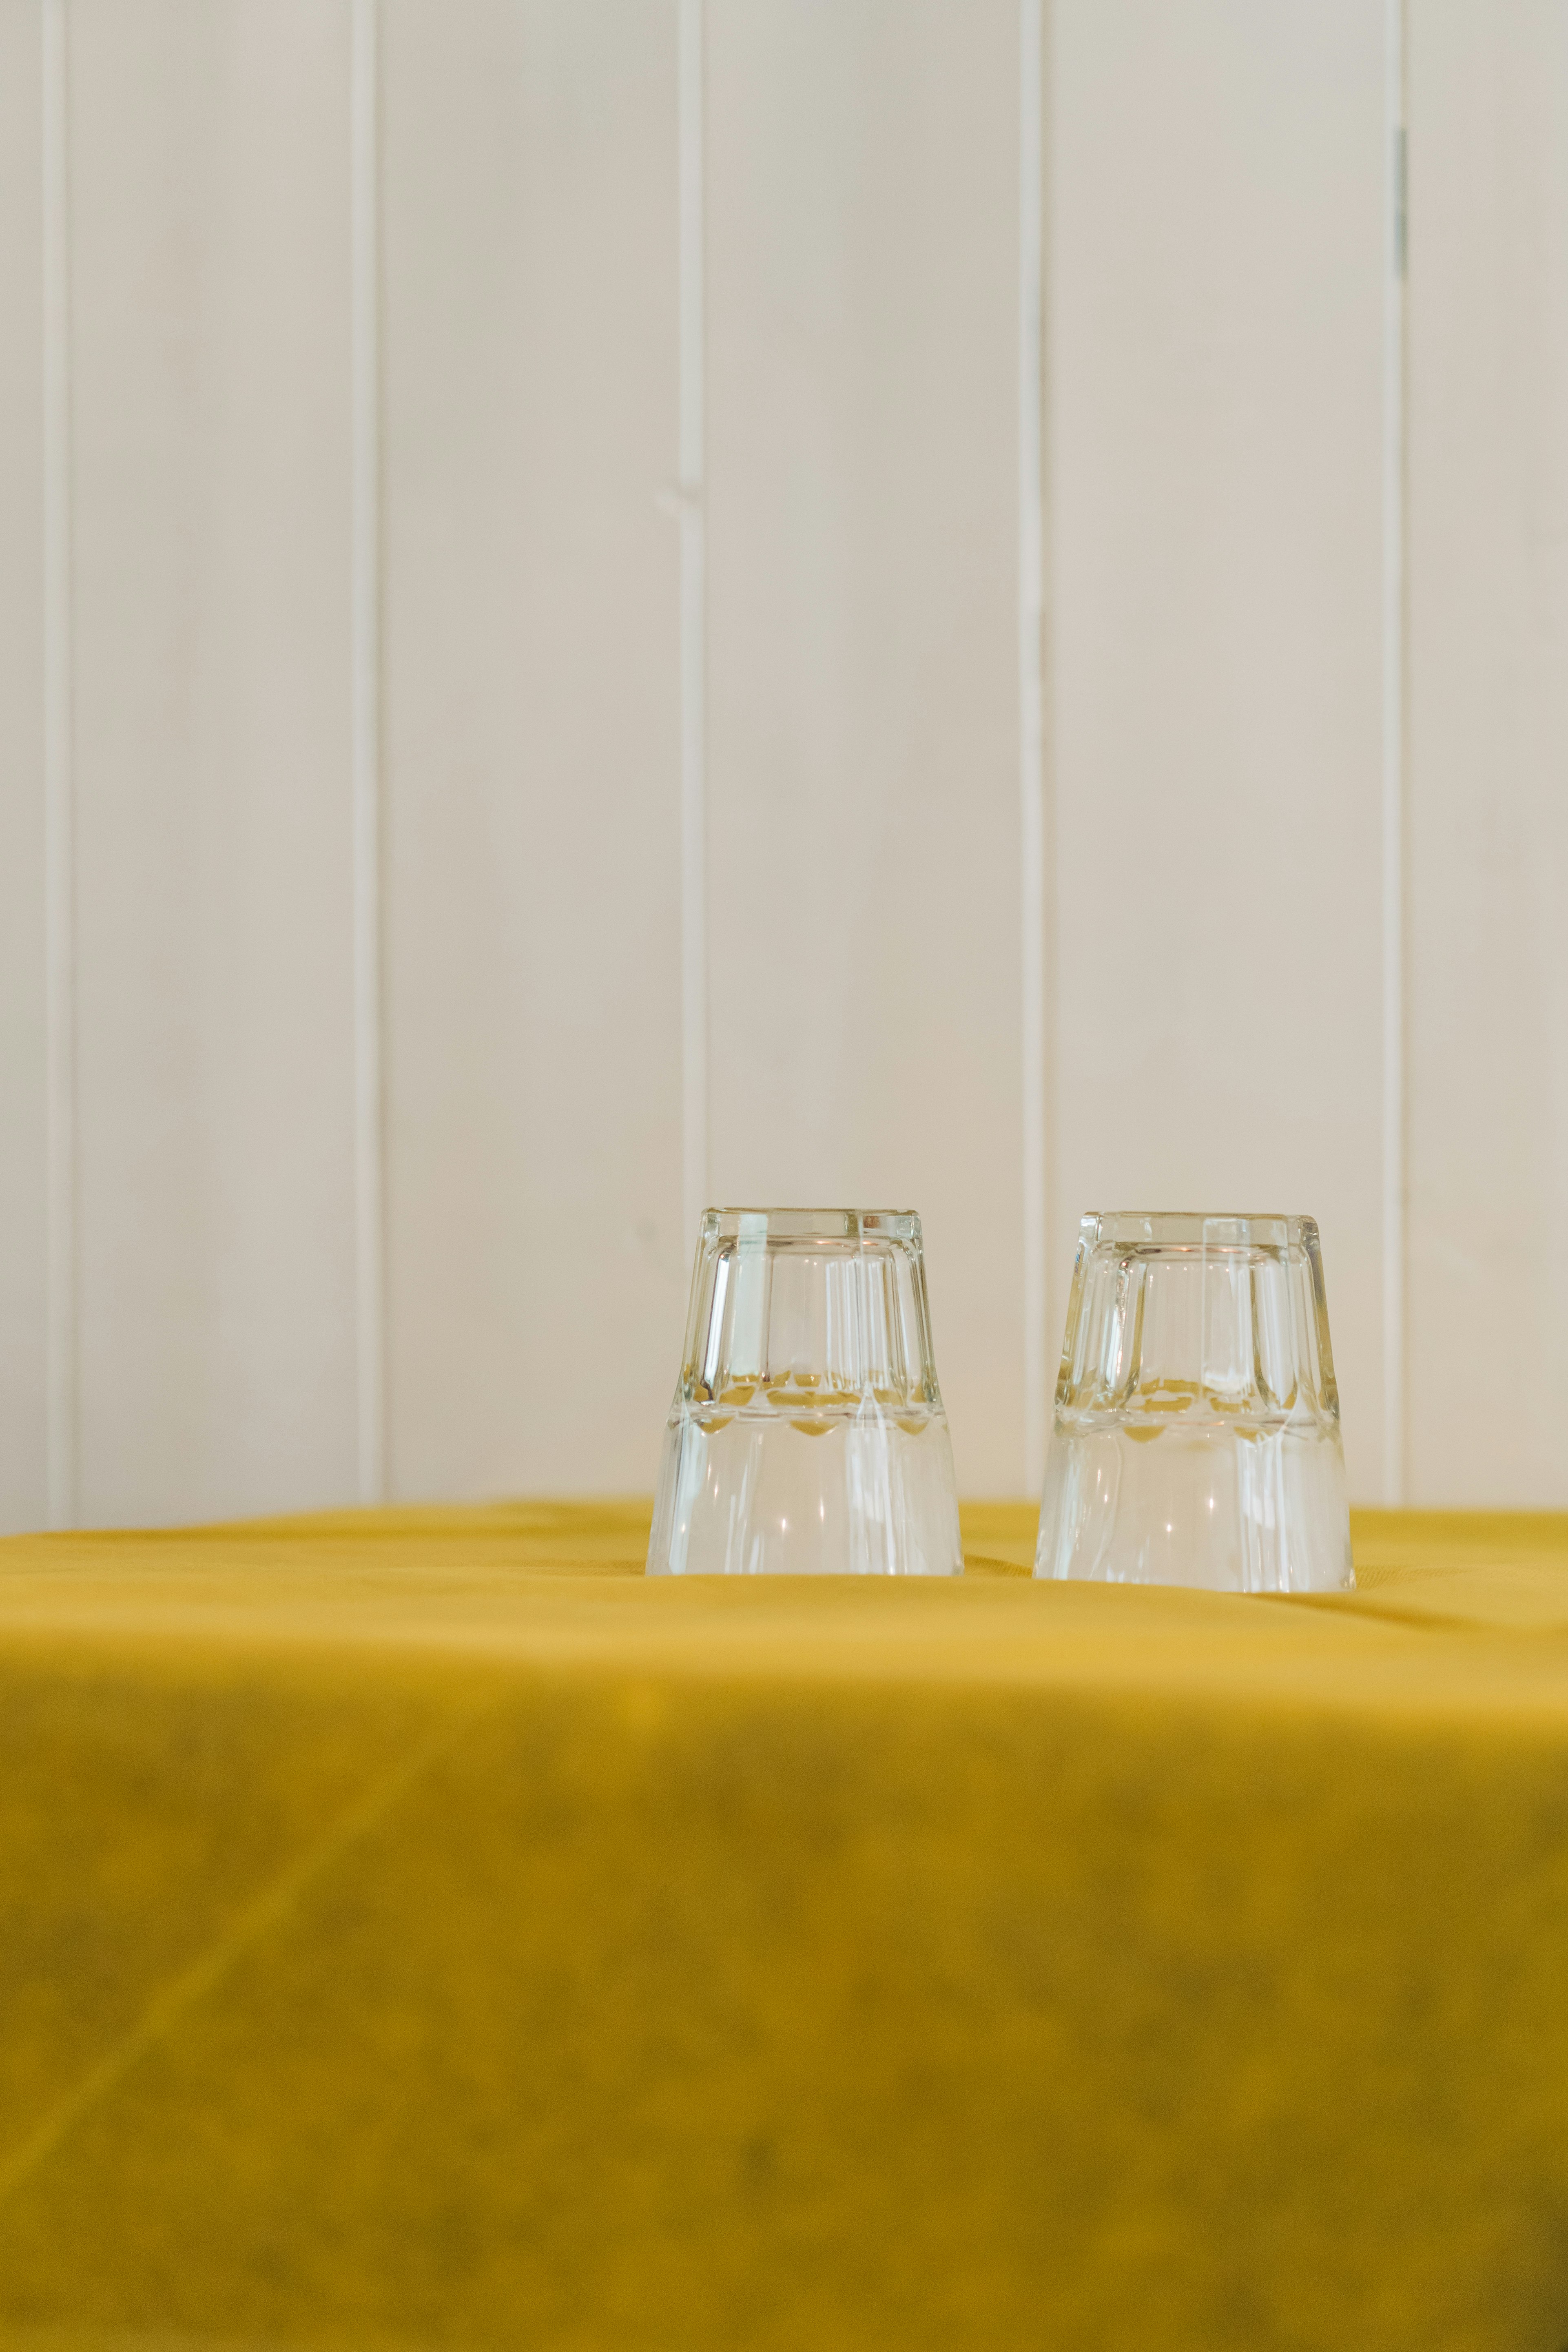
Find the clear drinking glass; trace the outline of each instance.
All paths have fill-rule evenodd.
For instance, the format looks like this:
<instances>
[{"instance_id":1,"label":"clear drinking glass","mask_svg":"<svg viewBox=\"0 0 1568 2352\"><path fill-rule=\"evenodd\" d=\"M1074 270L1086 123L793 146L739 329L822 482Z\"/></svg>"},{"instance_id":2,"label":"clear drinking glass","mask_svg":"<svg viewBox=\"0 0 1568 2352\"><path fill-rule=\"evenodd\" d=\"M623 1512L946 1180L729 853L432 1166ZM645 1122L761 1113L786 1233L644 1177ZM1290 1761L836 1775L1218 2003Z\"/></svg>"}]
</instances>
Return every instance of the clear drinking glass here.
<instances>
[{"instance_id":1,"label":"clear drinking glass","mask_svg":"<svg viewBox=\"0 0 1568 2352\"><path fill-rule=\"evenodd\" d=\"M1066 1326L1038 1533L1036 1576L1180 1584L1243 1591L1327 1591L1353 1585L1342 1448L1318 1228L1310 1217L1114 1212L1083 1218Z\"/></svg>"},{"instance_id":2,"label":"clear drinking glass","mask_svg":"<svg viewBox=\"0 0 1568 2352\"><path fill-rule=\"evenodd\" d=\"M858 1211L710 1209L704 1215L694 1272L685 1355L667 1429L647 1565L648 1573L754 1573L961 1574L963 1566L950 1439L932 1359L920 1221L914 1213Z\"/></svg>"}]
</instances>

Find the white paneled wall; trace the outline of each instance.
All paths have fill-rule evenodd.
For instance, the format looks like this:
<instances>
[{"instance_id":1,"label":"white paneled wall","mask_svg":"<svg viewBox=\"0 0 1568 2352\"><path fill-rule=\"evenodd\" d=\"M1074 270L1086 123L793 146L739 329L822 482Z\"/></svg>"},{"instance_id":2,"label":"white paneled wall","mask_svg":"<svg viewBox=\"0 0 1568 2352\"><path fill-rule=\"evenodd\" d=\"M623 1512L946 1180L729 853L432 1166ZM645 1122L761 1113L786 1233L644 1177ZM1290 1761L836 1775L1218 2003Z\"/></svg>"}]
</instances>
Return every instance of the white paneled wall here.
<instances>
[{"instance_id":1,"label":"white paneled wall","mask_svg":"<svg viewBox=\"0 0 1568 2352\"><path fill-rule=\"evenodd\" d=\"M355 1498L647 1489L676 1366L697 1197L913 1204L925 1214L938 1348L963 1486L1002 1495L1033 1484L1078 1213L1090 1204L1306 1208L1322 1222L1353 1486L1363 1500L1568 1503L1568 7L1555 0L0 0L0 1524L175 1518ZM1400 117L1409 140L1408 276L1394 237Z\"/></svg>"}]
</instances>

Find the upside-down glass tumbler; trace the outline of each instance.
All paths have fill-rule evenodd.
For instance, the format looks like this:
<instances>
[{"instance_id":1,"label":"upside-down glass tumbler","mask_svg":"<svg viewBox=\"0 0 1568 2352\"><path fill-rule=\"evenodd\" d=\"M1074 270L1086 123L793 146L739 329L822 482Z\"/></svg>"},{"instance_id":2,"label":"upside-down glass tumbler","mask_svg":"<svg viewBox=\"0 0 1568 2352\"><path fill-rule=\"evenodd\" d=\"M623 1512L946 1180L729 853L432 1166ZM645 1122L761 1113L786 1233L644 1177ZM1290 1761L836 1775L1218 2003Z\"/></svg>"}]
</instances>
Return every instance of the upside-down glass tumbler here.
<instances>
[{"instance_id":1,"label":"upside-down glass tumbler","mask_svg":"<svg viewBox=\"0 0 1568 2352\"><path fill-rule=\"evenodd\" d=\"M1353 1585L1342 1447L1318 1228L1310 1217L1121 1213L1086 1215L1080 1228L1047 1459L1036 1564L1036 1576L1186 1585L1249 1592L1340 1590Z\"/></svg>"},{"instance_id":2,"label":"upside-down glass tumbler","mask_svg":"<svg viewBox=\"0 0 1568 2352\"><path fill-rule=\"evenodd\" d=\"M705 1213L696 1260L684 1358L666 1433L647 1566L648 1573L956 1575L963 1566L950 1440L932 1358L920 1220L910 1213L723 1209Z\"/></svg>"}]
</instances>

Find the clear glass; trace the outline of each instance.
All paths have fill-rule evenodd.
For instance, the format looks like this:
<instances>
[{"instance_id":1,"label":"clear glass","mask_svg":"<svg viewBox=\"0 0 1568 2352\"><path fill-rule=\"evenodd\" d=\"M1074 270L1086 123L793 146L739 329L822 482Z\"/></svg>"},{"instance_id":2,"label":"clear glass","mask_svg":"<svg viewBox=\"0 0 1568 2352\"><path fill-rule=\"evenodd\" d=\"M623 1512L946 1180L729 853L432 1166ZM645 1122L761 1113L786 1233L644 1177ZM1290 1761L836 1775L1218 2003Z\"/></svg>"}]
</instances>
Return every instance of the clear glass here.
<instances>
[{"instance_id":1,"label":"clear glass","mask_svg":"<svg viewBox=\"0 0 1568 2352\"><path fill-rule=\"evenodd\" d=\"M1342 1447L1318 1228L1310 1217L1160 1213L1095 1213L1083 1218L1069 1301L1040 1518L1036 1576L1177 1584L1249 1592L1341 1590L1353 1586Z\"/></svg>"},{"instance_id":2,"label":"clear glass","mask_svg":"<svg viewBox=\"0 0 1568 2352\"><path fill-rule=\"evenodd\" d=\"M706 1212L696 1259L684 1358L666 1434L647 1566L648 1573L954 1575L963 1569L951 1445L932 1357L920 1219L908 1212L723 1209Z\"/></svg>"}]
</instances>

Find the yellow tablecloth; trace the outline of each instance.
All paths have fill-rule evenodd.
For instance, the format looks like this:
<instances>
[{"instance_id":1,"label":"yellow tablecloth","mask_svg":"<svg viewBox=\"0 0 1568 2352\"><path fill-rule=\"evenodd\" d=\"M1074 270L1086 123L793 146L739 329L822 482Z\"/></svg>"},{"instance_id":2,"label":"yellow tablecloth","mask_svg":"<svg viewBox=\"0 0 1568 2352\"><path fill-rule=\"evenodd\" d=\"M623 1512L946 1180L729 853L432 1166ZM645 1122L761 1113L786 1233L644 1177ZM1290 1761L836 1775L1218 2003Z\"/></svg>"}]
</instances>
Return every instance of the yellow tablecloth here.
<instances>
[{"instance_id":1,"label":"yellow tablecloth","mask_svg":"<svg viewBox=\"0 0 1568 2352\"><path fill-rule=\"evenodd\" d=\"M1008 2347L1557 2352L1568 2342L1568 1519L1363 1517L1355 1596L1289 1601L1026 1582L1032 1511L967 1514L972 1574L950 1584L643 1581L643 1511L537 1507L322 1518L181 1534L16 1540L0 1546L0 2346L530 2347L562 2352L1008 2352Z\"/></svg>"}]
</instances>

